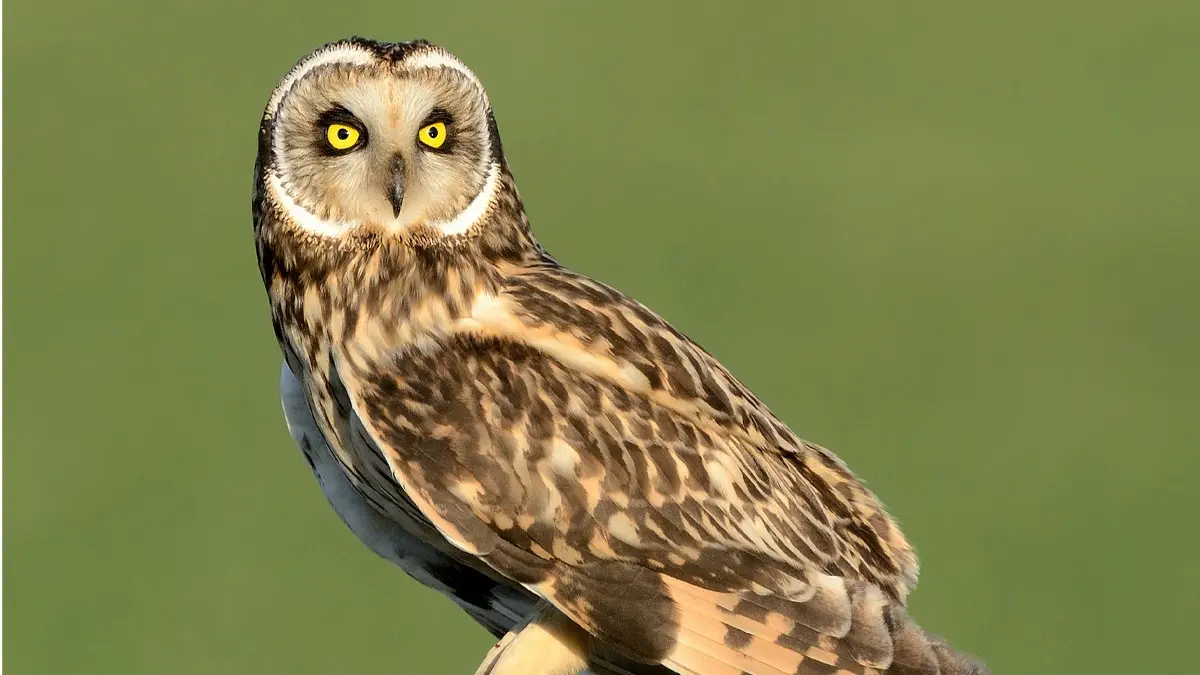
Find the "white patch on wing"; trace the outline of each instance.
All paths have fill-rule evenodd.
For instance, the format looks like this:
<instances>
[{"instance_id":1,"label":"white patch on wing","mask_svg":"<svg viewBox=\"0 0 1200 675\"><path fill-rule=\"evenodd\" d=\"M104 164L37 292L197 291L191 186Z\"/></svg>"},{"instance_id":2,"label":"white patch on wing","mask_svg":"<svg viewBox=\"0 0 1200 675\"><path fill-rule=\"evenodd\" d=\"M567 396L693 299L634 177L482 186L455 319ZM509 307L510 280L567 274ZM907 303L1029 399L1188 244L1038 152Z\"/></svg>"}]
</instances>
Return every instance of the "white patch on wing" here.
<instances>
[{"instance_id":1,"label":"white patch on wing","mask_svg":"<svg viewBox=\"0 0 1200 675\"><path fill-rule=\"evenodd\" d=\"M732 501L737 499L735 484L740 478L740 471L727 452L718 452L705 458L704 466L712 486L718 495L724 499Z\"/></svg>"},{"instance_id":2,"label":"white patch on wing","mask_svg":"<svg viewBox=\"0 0 1200 675\"><path fill-rule=\"evenodd\" d=\"M628 515L621 512L612 515L608 522L608 532L611 537L632 546L636 547L641 545L641 540L636 525Z\"/></svg>"},{"instance_id":3,"label":"white patch on wing","mask_svg":"<svg viewBox=\"0 0 1200 675\"><path fill-rule=\"evenodd\" d=\"M504 307L502 302L496 295L484 292L477 295L472 305L471 316L478 324L483 324L503 321L512 317Z\"/></svg>"},{"instance_id":4,"label":"white patch on wing","mask_svg":"<svg viewBox=\"0 0 1200 675\"><path fill-rule=\"evenodd\" d=\"M708 477L711 485L717 494L725 499L730 500L735 497L733 482L731 477L723 465L717 462L709 462L705 464Z\"/></svg>"},{"instance_id":5,"label":"white patch on wing","mask_svg":"<svg viewBox=\"0 0 1200 675\"><path fill-rule=\"evenodd\" d=\"M479 483L475 481L459 481L449 486L449 492L468 505L474 506L479 504L479 496L481 491L481 487Z\"/></svg>"},{"instance_id":6,"label":"white patch on wing","mask_svg":"<svg viewBox=\"0 0 1200 675\"><path fill-rule=\"evenodd\" d=\"M561 438L554 438L551 445L550 464L555 473L565 478L575 478L580 455L574 448Z\"/></svg>"},{"instance_id":7,"label":"white patch on wing","mask_svg":"<svg viewBox=\"0 0 1200 675\"><path fill-rule=\"evenodd\" d=\"M547 497L541 512L538 516L539 520L544 523L554 523L559 508L562 504L562 498L558 489L552 485L548 485Z\"/></svg>"}]
</instances>

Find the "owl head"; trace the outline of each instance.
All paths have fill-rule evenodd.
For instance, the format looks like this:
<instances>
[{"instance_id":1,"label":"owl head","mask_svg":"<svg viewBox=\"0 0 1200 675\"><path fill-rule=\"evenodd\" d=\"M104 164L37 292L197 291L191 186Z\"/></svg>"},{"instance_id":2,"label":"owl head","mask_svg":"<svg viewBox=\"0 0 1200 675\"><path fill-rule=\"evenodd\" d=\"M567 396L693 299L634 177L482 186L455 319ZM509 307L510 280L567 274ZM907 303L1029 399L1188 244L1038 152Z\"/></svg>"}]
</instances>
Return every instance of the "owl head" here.
<instances>
[{"instance_id":1,"label":"owl head","mask_svg":"<svg viewBox=\"0 0 1200 675\"><path fill-rule=\"evenodd\" d=\"M476 75L449 51L424 41L383 43L361 38L352 38L325 45L301 59L285 76L270 96L260 129L255 201L256 221L269 218L275 226L290 228L306 237L345 243L391 235L429 243L468 234L502 204L501 192L514 192L503 156L499 135L487 94Z\"/></svg>"}]
</instances>

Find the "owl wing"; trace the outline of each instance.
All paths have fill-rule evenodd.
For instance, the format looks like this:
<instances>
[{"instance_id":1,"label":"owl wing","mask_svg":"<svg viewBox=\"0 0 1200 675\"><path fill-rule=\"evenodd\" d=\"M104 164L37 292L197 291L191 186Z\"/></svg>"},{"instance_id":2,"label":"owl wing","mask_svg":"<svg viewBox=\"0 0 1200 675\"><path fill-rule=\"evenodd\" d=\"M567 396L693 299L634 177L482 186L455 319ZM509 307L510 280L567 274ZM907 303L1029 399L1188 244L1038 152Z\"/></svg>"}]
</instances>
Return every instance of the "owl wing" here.
<instances>
[{"instance_id":1,"label":"owl wing","mask_svg":"<svg viewBox=\"0 0 1200 675\"><path fill-rule=\"evenodd\" d=\"M447 596L490 633L497 637L503 636L533 611L538 599L525 589L508 585L466 565L409 529L368 500L355 486L336 459L319 428L299 380L285 361L281 366L280 390L286 425L293 440L304 455L327 499L338 515L359 540L378 555L398 566L418 582Z\"/></svg>"},{"instance_id":2,"label":"owl wing","mask_svg":"<svg viewBox=\"0 0 1200 675\"><path fill-rule=\"evenodd\" d=\"M714 359L651 312L609 288L548 263L544 268L515 272L504 294L480 299L470 315L434 347L409 351L382 363L364 364L341 358L335 365L353 406L355 436L368 439L390 468L396 484L449 542L546 599L594 636L632 658L686 673L874 673L901 662L913 672L954 673L939 646L908 620L902 604L917 575L912 549L872 495L828 451L797 439Z\"/></svg>"}]
</instances>

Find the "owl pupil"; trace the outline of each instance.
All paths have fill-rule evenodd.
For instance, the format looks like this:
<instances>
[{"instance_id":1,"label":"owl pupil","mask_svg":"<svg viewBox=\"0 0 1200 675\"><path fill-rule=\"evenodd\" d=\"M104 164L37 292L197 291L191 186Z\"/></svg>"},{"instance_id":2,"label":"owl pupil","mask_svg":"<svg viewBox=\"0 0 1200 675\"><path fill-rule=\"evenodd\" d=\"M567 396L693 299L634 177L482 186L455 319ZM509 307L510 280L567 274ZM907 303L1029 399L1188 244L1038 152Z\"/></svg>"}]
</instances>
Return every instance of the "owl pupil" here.
<instances>
[{"instance_id":1,"label":"owl pupil","mask_svg":"<svg viewBox=\"0 0 1200 675\"><path fill-rule=\"evenodd\" d=\"M428 134L431 139L437 138L438 134L438 129L435 127L433 127L428 130Z\"/></svg>"},{"instance_id":2,"label":"owl pupil","mask_svg":"<svg viewBox=\"0 0 1200 675\"><path fill-rule=\"evenodd\" d=\"M347 140L350 134L348 130L344 128L337 130L337 135L340 140Z\"/></svg>"}]
</instances>

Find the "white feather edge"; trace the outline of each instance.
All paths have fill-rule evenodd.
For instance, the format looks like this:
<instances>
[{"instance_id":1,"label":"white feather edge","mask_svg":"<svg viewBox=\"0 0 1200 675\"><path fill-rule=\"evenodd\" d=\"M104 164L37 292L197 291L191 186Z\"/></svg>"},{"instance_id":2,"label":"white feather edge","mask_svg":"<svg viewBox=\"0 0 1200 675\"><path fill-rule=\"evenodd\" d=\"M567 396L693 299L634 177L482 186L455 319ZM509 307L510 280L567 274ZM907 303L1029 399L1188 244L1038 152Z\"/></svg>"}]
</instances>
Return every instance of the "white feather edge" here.
<instances>
[{"instance_id":1,"label":"white feather edge","mask_svg":"<svg viewBox=\"0 0 1200 675\"><path fill-rule=\"evenodd\" d=\"M492 162L489 166L488 173L483 187L466 207L454 217L447 220L429 222L428 225L439 230L446 236L452 236L464 234L487 217L497 194L500 181L500 164ZM352 223L321 218L293 200L283 185L278 173L272 170L267 174L267 188L275 200L297 226L310 233L324 237L336 237L353 227ZM397 221L393 221L393 232L404 227Z\"/></svg>"}]
</instances>

